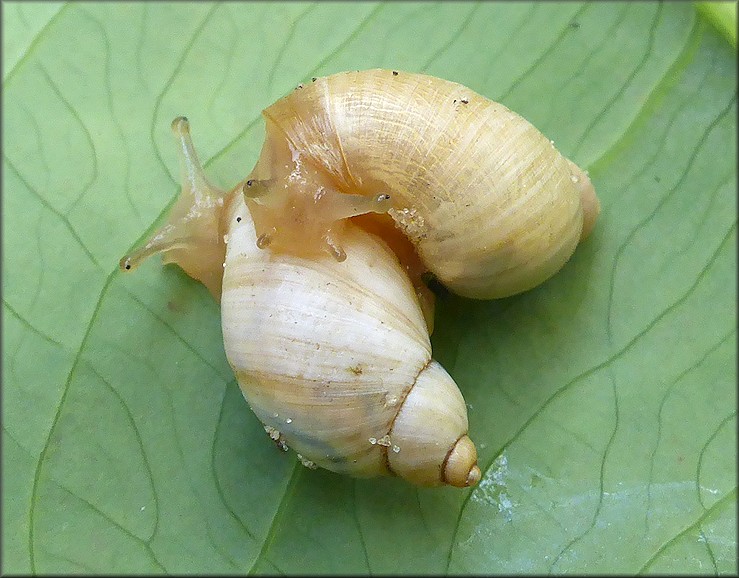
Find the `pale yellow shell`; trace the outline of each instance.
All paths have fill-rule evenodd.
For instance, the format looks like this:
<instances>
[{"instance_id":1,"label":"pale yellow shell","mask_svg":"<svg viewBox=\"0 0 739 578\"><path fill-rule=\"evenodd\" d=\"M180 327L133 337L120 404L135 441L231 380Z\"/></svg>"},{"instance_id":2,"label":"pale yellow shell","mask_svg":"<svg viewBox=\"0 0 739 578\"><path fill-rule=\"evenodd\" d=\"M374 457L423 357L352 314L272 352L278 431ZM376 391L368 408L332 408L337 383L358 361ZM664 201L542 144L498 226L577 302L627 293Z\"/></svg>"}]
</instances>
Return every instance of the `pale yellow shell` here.
<instances>
[{"instance_id":1,"label":"pale yellow shell","mask_svg":"<svg viewBox=\"0 0 739 578\"><path fill-rule=\"evenodd\" d=\"M321 183L331 182L341 193L358 193L369 197L386 192L392 200L391 216L413 242L424 265L444 284L460 295L479 298L502 297L532 288L554 274L569 259L582 235L588 234L599 208L587 175L557 151L552 142L521 116L459 84L426 75L380 70L341 73L318 79L284 97L265 110L267 136L262 155L251 177L278 183L310 164L323 174Z\"/></svg>"}]
</instances>

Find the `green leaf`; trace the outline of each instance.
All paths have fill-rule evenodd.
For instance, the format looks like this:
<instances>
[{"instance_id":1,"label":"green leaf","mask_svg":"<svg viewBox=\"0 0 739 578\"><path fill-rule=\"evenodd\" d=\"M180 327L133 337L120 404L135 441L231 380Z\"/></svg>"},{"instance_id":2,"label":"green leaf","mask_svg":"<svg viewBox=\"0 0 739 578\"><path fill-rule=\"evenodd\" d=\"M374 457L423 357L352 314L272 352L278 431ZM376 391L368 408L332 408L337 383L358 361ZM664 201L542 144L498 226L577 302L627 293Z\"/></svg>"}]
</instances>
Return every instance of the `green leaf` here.
<instances>
[{"instance_id":1,"label":"green leaf","mask_svg":"<svg viewBox=\"0 0 739 578\"><path fill-rule=\"evenodd\" d=\"M716 1L704 2L695 2L696 9L724 35L736 49L737 44L737 6L736 2Z\"/></svg>"},{"instance_id":2,"label":"green leaf","mask_svg":"<svg viewBox=\"0 0 739 578\"><path fill-rule=\"evenodd\" d=\"M143 3L3 3L3 80L2 571L6 573L640 573L737 573L736 216L736 53L687 3ZM118 259L159 222L178 190L176 157L169 130L170 119L186 113L212 181L226 187L246 175L258 156L264 131L260 110L310 77L372 66L424 72L462 83L524 115L590 174L604 207L593 235L553 279L525 294L490 303L440 296L433 342L436 357L456 379L469 405L470 433L478 446L484 477L475 489L416 489L397 479L356 480L299 466L292 455L276 451L241 396L223 352L218 308L204 288L156 258L126 277L117 270Z\"/></svg>"}]
</instances>

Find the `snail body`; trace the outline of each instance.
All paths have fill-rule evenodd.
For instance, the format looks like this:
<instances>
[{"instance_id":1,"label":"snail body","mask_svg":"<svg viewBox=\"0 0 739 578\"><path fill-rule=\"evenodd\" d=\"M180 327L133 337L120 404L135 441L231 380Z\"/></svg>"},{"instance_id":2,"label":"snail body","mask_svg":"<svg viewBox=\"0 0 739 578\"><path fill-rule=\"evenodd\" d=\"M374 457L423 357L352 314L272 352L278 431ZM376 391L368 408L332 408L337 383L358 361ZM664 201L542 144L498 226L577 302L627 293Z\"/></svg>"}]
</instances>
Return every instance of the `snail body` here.
<instances>
[{"instance_id":1,"label":"snail body","mask_svg":"<svg viewBox=\"0 0 739 578\"><path fill-rule=\"evenodd\" d=\"M579 241L590 233L600 207L587 175L557 151L552 142L521 116L459 84L425 75L383 70L337 73L305 85L265 109L266 137L262 153L248 180L255 186L244 189L263 246L270 243L274 250L301 253L324 246L341 259L340 241L333 227L346 218L363 213L387 213L386 227L397 226L413 244L423 267L451 290L466 297L481 298L505 297L534 287L558 271L570 257ZM343 212L327 210L348 196L354 203Z\"/></svg>"}]
</instances>

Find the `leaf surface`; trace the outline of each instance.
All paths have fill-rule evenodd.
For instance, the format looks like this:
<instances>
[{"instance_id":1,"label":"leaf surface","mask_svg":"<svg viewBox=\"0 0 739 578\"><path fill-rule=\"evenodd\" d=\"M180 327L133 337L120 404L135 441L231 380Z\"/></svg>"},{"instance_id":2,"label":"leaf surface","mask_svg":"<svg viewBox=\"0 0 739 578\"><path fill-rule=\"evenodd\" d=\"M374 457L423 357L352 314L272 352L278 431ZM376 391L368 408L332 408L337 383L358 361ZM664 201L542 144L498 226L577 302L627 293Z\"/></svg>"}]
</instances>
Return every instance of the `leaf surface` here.
<instances>
[{"instance_id":1,"label":"leaf surface","mask_svg":"<svg viewBox=\"0 0 739 578\"><path fill-rule=\"evenodd\" d=\"M2 566L4 573L676 573L736 573L736 128L736 57L734 49L686 3L115 3L4 3L3 9L3 491ZM593 235L554 278L526 294L488 303L441 295L433 340L435 356L457 381L469 405L470 434L477 443L484 478L474 490L414 488L397 479L359 480L302 468L291 455L276 451L242 398L223 352L218 308L204 288L155 258L129 277L118 272L118 259L159 224L179 188L170 119L186 113L210 178L224 188L244 177L257 159L263 138L262 109L310 77L375 67L423 72L459 82L525 116L574 161L588 169L603 205Z\"/></svg>"}]
</instances>

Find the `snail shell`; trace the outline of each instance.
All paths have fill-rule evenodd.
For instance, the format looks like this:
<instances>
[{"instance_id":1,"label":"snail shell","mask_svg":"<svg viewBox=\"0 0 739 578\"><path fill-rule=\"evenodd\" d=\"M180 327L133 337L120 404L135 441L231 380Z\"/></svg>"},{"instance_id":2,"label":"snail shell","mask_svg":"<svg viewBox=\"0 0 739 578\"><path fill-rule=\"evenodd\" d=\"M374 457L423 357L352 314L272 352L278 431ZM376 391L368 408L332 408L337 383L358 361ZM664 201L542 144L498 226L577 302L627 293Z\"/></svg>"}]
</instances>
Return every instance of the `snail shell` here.
<instances>
[{"instance_id":1,"label":"snail shell","mask_svg":"<svg viewBox=\"0 0 739 578\"><path fill-rule=\"evenodd\" d=\"M221 302L224 348L245 398L274 440L297 451L302 463L356 476L397 475L417 485L473 486L480 478L475 446L467 435L468 424L465 401L449 374L432 358L427 323L414 287L397 257L384 241L350 222L343 224L341 238L347 254L341 262L327 253L307 257L258 249L255 229L240 185L226 193L208 184L191 142L187 120L179 117L173 124L182 166L182 191L165 224L142 248L121 259L121 269L130 271L151 254L162 253L165 262L178 263L188 274L202 281Z\"/></svg>"},{"instance_id":2,"label":"snail shell","mask_svg":"<svg viewBox=\"0 0 739 578\"><path fill-rule=\"evenodd\" d=\"M475 448L467 434L468 425L465 402L454 381L431 356L431 347L424 317L411 284L393 252L381 240L351 224L342 238L347 257L342 263L325 254L312 259L262 251L256 247L256 233L241 194L229 206L230 219L221 305L225 352L247 401L268 430L316 465L337 472L359 476L396 474L418 485L472 485L479 479Z\"/></svg>"},{"instance_id":3,"label":"snail shell","mask_svg":"<svg viewBox=\"0 0 739 578\"><path fill-rule=\"evenodd\" d=\"M334 229L339 219L364 213L386 213L411 241L423 265L454 293L479 299L503 297L532 288L558 271L572 254L580 239L588 236L600 208L588 176L556 150L552 142L521 116L457 83L423 75L379 69L341 73L316 80L281 99L263 111L266 122L266 137L262 152L248 182L255 186L244 189L261 245L300 255L325 245L339 259L344 256L339 235ZM354 205L340 208L349 196Z\"/></svg>"}]
</instances>

